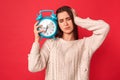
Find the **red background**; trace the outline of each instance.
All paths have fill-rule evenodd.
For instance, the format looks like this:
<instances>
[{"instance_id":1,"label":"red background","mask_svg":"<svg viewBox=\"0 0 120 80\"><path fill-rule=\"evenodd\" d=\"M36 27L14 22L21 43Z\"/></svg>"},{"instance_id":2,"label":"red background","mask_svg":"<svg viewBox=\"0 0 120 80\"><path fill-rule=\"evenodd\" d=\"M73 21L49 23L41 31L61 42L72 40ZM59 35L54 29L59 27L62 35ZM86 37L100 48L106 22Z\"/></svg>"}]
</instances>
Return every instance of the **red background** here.
<instances>
[{"instance_id":1,"label":"red background","mask_svg":"<svg viewBox=\"0 0 120 80\"><path fill-rule=\"evenodd\" d=\"M28 71L27 56L31 48L32 42L34 41L33 26L36 21L36 15L39 11L41 9L51 9L55 10L59 7L63 5L68 5L74 8L77 12L80 17L84 18L89 17L93 19L103 19L110 24L110 31L106 39L102 45L96 52L93 56L91 61L90 70L90 80L120 80L120 49L119 50L120 42L120 35L119 37L120 31L120 23L118 22L120 19L120 14L119 9L120 7L119 0L0 0L0 50L0 80L44 80L45 72L43 71L35 73L32 73ZM80 33L80 36L83 36L89 34L83 30L79 29ZM84 32L86 33L81 33Z\"/></svg>"}]
</instances>

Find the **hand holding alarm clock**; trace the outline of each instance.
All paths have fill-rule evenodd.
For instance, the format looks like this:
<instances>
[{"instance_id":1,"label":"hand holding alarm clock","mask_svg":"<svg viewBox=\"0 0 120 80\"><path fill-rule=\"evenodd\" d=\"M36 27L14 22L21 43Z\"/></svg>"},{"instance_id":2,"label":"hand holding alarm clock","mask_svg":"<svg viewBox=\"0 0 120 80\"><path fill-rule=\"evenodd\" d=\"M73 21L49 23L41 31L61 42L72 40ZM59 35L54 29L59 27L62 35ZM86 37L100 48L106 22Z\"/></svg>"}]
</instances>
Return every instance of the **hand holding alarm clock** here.
<instances>
[{"instance_id":1,"label":"hand holding alarm clock","mask_svg":"<svg viewBox=\"0 0 120 80\"><path fill-rule=\"evenodd\" d=\"M53 10L40 10L40 12L36 19L38 22L37 26L39 26L37 29L37 30L42 32L38 33L40 34L38 35L42 38L55 38L55 36L57 32L57 19L56 15L55 15ZM49 12L53 13L49 16L47 16L43 17L42 13L44 12ZM42 29L44 31L41 31Z\"/></svg>"}]
</instances>

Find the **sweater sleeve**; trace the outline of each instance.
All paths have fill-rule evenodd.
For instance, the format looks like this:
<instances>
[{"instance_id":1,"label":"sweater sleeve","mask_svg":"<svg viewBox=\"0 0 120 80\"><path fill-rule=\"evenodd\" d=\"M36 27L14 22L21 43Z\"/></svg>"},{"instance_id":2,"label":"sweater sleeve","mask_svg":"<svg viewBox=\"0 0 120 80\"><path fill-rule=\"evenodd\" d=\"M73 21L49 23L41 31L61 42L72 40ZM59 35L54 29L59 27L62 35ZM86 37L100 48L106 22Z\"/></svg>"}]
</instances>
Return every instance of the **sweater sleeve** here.
<instances>
[{"instance_id":1,"label":"sweater sleeve","mask_svg":"<svg viewBox=\"0 0 120 80\"><path fill-rule=\"evenodd\" d=\"M92 36L85 38L84 37L85 41L85 47L88 48L88 49L90 56L94 53L96 49L100 47L100 46L103 42L107 35L109 31L109 23L108 25L105 21L101 20L93 20L89 18L83 19L79 17L75 17L75 21L76 25L81 26L81 27L91 31L93 31L93 32Z\"/></svg>"},{"instance_id":2,"label":"sweater sleeve","mask_svg":"<svg viewBox=\"0 0 120 80\"><path fill-rule=\"evenodd\" d=\"M49 42L47 39L46 41L43 45L41 49L40 50L40 46L38 42L34 42L31 49L30 54L28 54L28 70L31 72L35 72L40 71L46 67L47 62L49 58L49 54L50 48Z\"/></svg>"}]
</instances>

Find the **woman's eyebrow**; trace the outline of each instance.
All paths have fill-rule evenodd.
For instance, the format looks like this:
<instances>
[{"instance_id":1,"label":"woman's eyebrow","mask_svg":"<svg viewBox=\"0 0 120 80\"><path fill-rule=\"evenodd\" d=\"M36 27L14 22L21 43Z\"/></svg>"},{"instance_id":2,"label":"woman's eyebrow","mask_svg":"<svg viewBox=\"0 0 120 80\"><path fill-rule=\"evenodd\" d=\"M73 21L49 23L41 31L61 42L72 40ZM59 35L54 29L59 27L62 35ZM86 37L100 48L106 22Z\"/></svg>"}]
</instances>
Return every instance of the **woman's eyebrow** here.
<instances>
[{"instance_id":1,"label":"woman's eyebrow","mask_svg":"<svg viewBox=\"0 0 120 80\"><path fill-rule=\"evenodd\" d=\"M69 16L65 18L66 19L71 19L71 17ZM60 18L62 19L58 19L58 21L63 20L64 20L64 18Z\"/></svg>"},{"instance_id":2,"label":"woman's eyebrow","mask_svg":"<svg viewBox=\"0 0 120 80\"><path fill-rule=\"evenodd\" d=\"M58 19L58 21L65 20L63 19Z\"/></svg>"},{"instance_id":3,"label":"woman's eyebrow","mask_svg":"<svg viewBox=\"0 0 120 80\"><path fill-rule=\"evenodd\" d=\"M66 19L72 18L70 17L66 17Z\"/></svg>"}]
</instances>

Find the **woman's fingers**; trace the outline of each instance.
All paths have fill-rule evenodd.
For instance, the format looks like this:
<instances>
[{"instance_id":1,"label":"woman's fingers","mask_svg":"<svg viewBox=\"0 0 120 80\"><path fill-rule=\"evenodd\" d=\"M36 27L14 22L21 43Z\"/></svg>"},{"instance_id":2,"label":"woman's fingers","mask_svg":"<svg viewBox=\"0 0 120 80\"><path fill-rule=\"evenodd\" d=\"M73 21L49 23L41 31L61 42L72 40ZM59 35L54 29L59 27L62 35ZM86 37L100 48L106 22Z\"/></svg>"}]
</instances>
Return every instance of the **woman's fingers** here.
<instances>
[{"instance_id":1,"label":"woman's fingers","mask_svg":"<svg viewBox=\"0 0 120 80\"><path fill-rule=\"evenodd\" d=\"M73 16L78 16L75 10L75 9L72 8L71 11L72 9Z\"/></svg>"},{"instance_id":2,"label":"woman's fingers","mask_svg":"<svg viewBox=\"0 0 120 80\"><path fill-rule=\"evenodd\" d=\"M38 21L33 25L36 26L37 26L38 22Z\"/></svg>"},{"instance_id":3,"label":"woman's fingers","mask_svg":"<svg viewBox=\"0 0 120 80\"><path fill-rule=\"evenodd\" d=\"M37 29L42 27L42 25L37 25L38 23L37 21L34 25L34 33L42 32L44 30L39 30Z\"/></svg>"},{"instance_id":4,"label":"woman's fingers","mask_svg":"<svg viewBox=\"0 0 120 80\"><path fill-rule=\"evenodd\" d=\"M40 38L39 33L44 32L44 30L42 29L38 29L42 27L42 25L38 25L38 20L34 25L34 29L35 41L37 41L38 42Z\"/></svg>"},{"instance_id":5,"label":"woman's fingers","mask_svg":"<svg viewBox=\"0 0 120 80\"><path fill-rule=\"evenodd\" d=\"M44 30L42 29L37 31L39 33L44 32Z\"/></svg>"}]
</instances>

